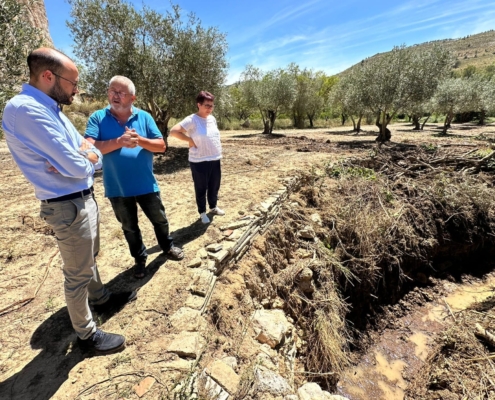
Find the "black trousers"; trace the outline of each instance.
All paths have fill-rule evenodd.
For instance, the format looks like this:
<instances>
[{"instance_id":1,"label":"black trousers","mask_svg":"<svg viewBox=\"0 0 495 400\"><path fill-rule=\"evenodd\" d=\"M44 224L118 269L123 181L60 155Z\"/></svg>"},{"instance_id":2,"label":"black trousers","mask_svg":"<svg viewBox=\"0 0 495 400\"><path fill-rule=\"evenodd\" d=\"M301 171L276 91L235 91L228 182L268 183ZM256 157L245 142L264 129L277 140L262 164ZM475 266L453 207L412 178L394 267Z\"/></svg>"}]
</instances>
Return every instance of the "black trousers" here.
<instances>
[{"instance_id":1,"label":"black trousers","mask_svg":"<svg viewBox=\"0 0 495 400\"><path fill-rule=\"evenodd\" d=\"M221 181L221 163L219 159L215 161L207 161L195 163L190 161L190 166L195 189L196 201L199 214L206 212L206 199L211 210L217 206L218 194Z\"/></svg>"}]
</instances>

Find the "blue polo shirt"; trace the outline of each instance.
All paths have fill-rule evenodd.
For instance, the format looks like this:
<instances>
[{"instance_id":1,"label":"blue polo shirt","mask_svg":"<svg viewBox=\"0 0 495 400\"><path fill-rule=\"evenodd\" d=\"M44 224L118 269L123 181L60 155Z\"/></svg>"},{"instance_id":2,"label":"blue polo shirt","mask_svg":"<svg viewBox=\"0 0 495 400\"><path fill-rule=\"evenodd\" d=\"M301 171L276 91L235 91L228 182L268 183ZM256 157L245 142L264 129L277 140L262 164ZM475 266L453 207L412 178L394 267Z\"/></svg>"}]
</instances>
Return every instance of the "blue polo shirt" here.
<instances>
[{"instance_id":1,"label":"blue polo shirt","mask_svg":"<svg viewBox=\"0 0 495 400\"><path fill-rule=\"evenodd\" d=\"M160 191L153 170L153 153L139 146L134 148L121 148L108 153L103 156L103 180L106 197L127 197L143 195ZM88 120L85 136L92 138L97 141L105 141L117 138L124 134L126 126L131 129L135 129L138 134L149 139L155 139L163 137L151 115L146 112L135 107L132 108L132 114L125 125L121 125L111 113L109 106L93 113Z\"/></svg>"}]
</instances>

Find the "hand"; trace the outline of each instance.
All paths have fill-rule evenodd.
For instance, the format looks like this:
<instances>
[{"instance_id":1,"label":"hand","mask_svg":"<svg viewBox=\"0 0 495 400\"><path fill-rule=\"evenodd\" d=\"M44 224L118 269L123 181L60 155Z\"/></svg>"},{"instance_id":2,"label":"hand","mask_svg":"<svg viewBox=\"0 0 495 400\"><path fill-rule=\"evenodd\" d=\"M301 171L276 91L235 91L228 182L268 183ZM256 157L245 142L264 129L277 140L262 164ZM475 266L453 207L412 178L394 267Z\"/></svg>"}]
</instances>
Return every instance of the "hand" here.
<instances>
[{"instance_id":1,"label":"hand","mask_svg":"<svg viewBox=\"0 0 495 400\"><path fill-rule=\"evenodd\" d=\"M92 143L87 140L88 139L83 139L83 140L80 146L79 150L83 151L92 149L93 147Z\"/></svg>"},{"instance_id":2,"label":"hand","mask_svg":"<svg viewBox=\"0 0 495 400\"><path fill-rule=\"evenodd\" d=\"M136 129L129 129L126 125L124 134L121 136L123 147L131 148L135 148L139 143L139 139L140 137L135 130Z\"/></svg>"},{"instance_id":3,"label":"hand","mask_svg":"<svg viewBox=\"0 0 495 400\"><path fill-rule=\"evenodd\" d=\"M57 173L58 175L59 171L56 168L51 165L48 161L46 161L47 166L47 170L48 172Z\"/></svg>"},{"instance_id":4,"label":"hand","mask_svg":"<svg viewBox=\"0 0 495 400\"><path fill-rule=\"evenodd\" d=\"M188 141L189 147L189 148L193 148L191 147L197 148L197 146L195 144L194 140L191 138L190 137Z\"/></svg>"}]
</instances>

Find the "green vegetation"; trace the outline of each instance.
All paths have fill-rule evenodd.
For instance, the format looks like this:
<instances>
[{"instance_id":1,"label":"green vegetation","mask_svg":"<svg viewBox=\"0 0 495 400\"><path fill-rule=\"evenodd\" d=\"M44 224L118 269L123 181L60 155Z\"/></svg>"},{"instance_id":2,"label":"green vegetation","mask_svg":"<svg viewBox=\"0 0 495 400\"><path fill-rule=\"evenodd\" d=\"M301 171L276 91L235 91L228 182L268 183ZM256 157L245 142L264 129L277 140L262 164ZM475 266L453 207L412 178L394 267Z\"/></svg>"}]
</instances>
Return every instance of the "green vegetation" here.
<instances>
[{"instance_id":1,"label":"green vegetation","mask_svg":"<svg viewBox=\"0 0 495 400\"><path fill-rule=\"evenodd\" d=\"M84 62L87 69L84 78L88 85L88 90L97 97L106 97L106 84L113 75L123 75L129 77L135 84L140 107L151 113L162 133L166 134L171 116L178 118L196 109L194 100L199 90L205 89L213 93L219 92L225 77L227 64L225 57L227 46L225 35L214 28L205 28L194 14L184 17L179 6L173 5L172 10L161 14L145 6L138 12L132 4L122 0L70 0L72 21L68 22L75 43L74 52Z\"/></svg>"},{"instance_id":2,"label":"green vegetation","mask_svg":"<svg viewBox=\"0 0 495 400\"><path fill-rule=\"evenodd\" d=\"M15 0L2 0L0 3L0 44L0 58L1 62L0 75L0 120L7 101L19 91L22 82L26 80L28 73L26 62L26 58L30 51L37 47L42 43L41 34L38 30L27 25L22 18L26 12L25 6L19 3ZM0 129L0 139L4 135Z\"/></svg>"}]
</instances>

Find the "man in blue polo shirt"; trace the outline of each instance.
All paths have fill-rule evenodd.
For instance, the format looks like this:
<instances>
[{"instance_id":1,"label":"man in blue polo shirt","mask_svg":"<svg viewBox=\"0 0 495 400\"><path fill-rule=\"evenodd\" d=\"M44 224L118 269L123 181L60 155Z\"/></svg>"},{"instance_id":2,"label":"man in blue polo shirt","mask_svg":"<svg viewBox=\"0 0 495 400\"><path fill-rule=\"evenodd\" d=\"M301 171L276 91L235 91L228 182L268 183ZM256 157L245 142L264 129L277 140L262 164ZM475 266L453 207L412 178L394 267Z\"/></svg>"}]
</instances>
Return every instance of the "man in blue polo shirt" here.
<instances>
[{"instance_id":1,"label":"man in blue polo shirt","mask_svg":"<svg viewBox=\"0 0 495 400\"><path fill-rule=\"evenodd\" d=\"M53 229L63 262L64 288L68 312L80 345L87 350L95 350L100 353L110 353L124 349L125 338L121 335L104 332L97 328L89 304L93 304L95 310L105 312L119 308L136 297L136 292L110 293L101 281L95 259L99 250L99 214L92 190L94 172L101 167L101 153L90 143L82 137L61 110L60 104L70 105L78 89L78 69L71 59L54 49L40 48L31 52L27 59L30 73L29 83L23 85L21 93L8 102L3 115L2 125L8 146L15 161L26 178L34 186L36 198L40 200L40 215Z\"/></svg>"},{"instance_id":2,"label":"man in blue polo shirt","mask_svg":"<svg viewBox=\"0 0 495 400\"><path fill-rule=\"evenodd\" d=\"M109 106L92 114L88 121L85 137L103 153L103 178L105 194L109 199L117 219L120 222L132 256L135 260L134 274L137 279L145 276L147 253L138 224L138 204L153 225L158 243L163 251L172 259L179 260L184 257L183 250L173 245L173 240L169 235L169 225L161 199L158 184L153 173L153 153L165 151L165 142L155 122L149 114L133 106L135 99L135 86L131 80L122 76L115 76L109 81L108 96Z\"/></svg>"}]
</instances>

